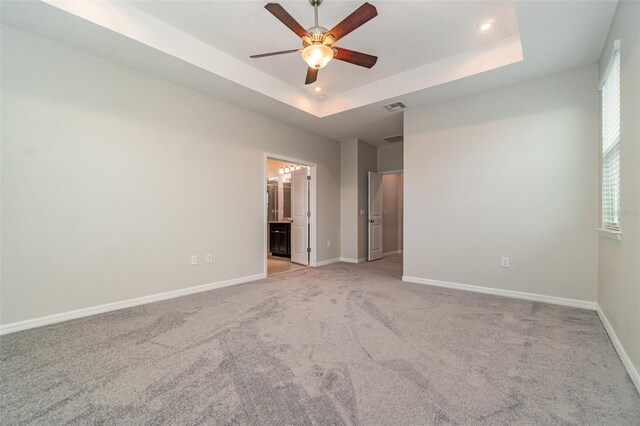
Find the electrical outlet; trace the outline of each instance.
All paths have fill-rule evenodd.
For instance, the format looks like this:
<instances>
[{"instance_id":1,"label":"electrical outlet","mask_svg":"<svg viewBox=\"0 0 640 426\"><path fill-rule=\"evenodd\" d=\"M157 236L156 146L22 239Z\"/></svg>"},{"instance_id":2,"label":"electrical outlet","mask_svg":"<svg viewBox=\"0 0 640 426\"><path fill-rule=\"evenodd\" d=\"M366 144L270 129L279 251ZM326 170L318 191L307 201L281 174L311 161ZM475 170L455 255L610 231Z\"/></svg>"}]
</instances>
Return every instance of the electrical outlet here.
<instances>
[{"instance_id":1,"label":"electrical outlet","mask_svg":"<svg viewBox=\"0 0 640 426\"><path fill-rule=\"evenodd\" d=\"M501 262L502 269L503 268L509 268L509 257L502 257Z\"/></svg>"},{"instance_id":2,"label":"electrical outlet","mask_svg":"<svg viewBox=\"0 0 640 426\"><path fill-rule=\"evenodd\" d=\"M207 254L206 257L206 262L208 263L212 263L213 259L212 254Z\"/></svg>"},{"instance_id":3,"label":"electrical outlet","mask_svg":"<svg viewBox=\"0 0 640 426\"><path fill-rule=\"evenodd\" d=\"M198 256L196 255L192 255L191 258L191 265L193 266L197 265L198 261Z\"/></svg>"},{"instance_id":4,"label":"electrical outlet","mask_svg":"<svg viewBox=\"0 0 640 426\"><path fill-rule=\"evenodd\" d=\"M327 247L330 247L331 245L331 241L329 240L327 240Z\"/></svg>"}]
</instances>

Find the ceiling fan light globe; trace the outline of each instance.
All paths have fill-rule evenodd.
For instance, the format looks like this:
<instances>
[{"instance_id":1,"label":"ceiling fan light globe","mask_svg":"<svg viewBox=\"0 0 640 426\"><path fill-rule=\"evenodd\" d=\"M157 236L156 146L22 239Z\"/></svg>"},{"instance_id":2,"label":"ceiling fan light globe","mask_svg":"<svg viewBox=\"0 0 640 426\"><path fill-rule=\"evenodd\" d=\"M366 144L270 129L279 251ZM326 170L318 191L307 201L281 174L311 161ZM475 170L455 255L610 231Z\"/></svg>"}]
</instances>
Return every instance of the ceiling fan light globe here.
<instances>
[{"instance_id":1,"label":"ceiling fan light globe","mask_svg":"<svg viewBox=\"0 0 640 426\"><path fill-rule=\"evenodd\" d=\"M327 65L328 62L333 58L334 54L333 50L329 47L325 45L321 44L314 44L304 48L302 52L302 58L311 68L320 69Z\"/></svg>"}]
</instances>

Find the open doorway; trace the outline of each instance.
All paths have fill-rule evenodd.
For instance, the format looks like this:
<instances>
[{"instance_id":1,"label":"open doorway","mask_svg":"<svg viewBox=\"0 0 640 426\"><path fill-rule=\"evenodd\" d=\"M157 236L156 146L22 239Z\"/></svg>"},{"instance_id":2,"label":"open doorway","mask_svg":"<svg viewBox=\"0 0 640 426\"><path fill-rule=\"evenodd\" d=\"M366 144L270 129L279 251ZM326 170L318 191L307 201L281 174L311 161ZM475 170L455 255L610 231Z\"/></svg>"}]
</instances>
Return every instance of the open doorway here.
<instances>
[{"instance_id":1,"label":"open doorway","mask_svg":"<svg viewBox=\"0 0 640 426\"><path fill-rule=\"evenodd\" d=\"M402 171L380 173L368 172L368 254L367 259L371 261L402 253L403 247L403 175Z\"/></svg>"},{"instance_id":2,"label":"open doorway","mask_svg":"<svg viewBox=\"0 0 640 426\"><path fill-rule=\"evenodd\" d=\"M316 261L315 244L316 223L315 218L316 195L315 178L315 165L304 161L285 157L267 154L265 158L265 182L266 188L265 197L265 272L267 276L288 272L315 265Z\"/></svg>"}]
</instances>

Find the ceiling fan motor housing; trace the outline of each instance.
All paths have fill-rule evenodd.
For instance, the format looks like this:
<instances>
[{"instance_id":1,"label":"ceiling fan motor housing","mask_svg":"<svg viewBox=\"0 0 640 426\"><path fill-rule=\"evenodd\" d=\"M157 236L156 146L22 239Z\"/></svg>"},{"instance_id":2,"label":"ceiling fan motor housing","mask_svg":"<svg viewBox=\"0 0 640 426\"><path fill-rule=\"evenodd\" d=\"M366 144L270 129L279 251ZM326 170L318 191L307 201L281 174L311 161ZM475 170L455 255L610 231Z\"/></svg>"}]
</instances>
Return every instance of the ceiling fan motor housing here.
<instances>
[{"instance_id":1,"label":"ceiling fan motor housing","mask_svg":"<svg viewBox=\"0 0 640 426\"><path fill-rule=\"evenodd\" d=\"M312 44L324 44L328 46L331 46L335 40L333 36L327 34L328 30L326 28L319 26L314 26L307 30L309 36L302 36L303 46L305 47Z\"/></svg>"}]
</instances>

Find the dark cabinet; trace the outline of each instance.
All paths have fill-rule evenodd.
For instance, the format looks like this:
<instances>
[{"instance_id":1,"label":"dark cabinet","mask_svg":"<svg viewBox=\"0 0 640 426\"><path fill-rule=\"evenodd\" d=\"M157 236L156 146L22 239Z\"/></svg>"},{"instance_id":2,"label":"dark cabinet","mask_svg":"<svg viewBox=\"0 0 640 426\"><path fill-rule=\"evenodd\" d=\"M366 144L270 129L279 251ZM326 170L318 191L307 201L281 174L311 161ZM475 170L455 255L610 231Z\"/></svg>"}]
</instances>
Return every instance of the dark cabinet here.
<instances>
[{"instance_id":1,"label":"dark cabinet","mask_svg":"<svg viewBox=\"0 0 640 426\"><path fill-rule=\"evenodd\" d=\"M291 257L290 246L290 229L291 227L290 223L269 223L270 243L270 251L273 256Z\"/></svg>"}]
</instances>

